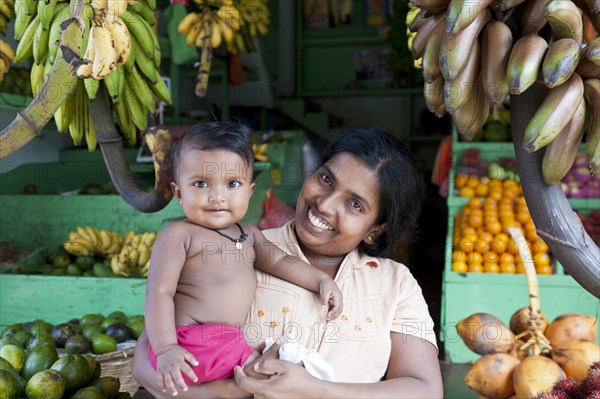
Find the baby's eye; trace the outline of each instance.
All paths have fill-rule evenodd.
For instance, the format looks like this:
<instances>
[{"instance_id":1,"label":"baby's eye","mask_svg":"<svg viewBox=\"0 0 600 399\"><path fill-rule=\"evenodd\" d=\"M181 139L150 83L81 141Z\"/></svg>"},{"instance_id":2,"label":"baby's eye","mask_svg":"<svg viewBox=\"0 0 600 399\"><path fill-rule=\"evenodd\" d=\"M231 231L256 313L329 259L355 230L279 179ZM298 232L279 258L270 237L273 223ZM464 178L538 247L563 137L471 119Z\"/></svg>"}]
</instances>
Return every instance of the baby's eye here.
<instances>
[{"instance_id":1,"label":"baby's eye","mask_svg":"<svg viewBox=\"0 0 600 399\"><path fill-rule=\"evenodd\" d=\"M228 187L233 188L235 188L241 186L241 183L238 181L232 181L228 183Z\"/></svg>"},{"instance_id":2,"label":"baby's eye","mask_svg":"<svg viewBox=\"0 0 600 399\"><path fill-rule=\"evenodd\" d=\"M207 187L207 183L203 181L197 181L194 183L194 187L200 188L204 188Z\"/></svg>"}]
</instances>

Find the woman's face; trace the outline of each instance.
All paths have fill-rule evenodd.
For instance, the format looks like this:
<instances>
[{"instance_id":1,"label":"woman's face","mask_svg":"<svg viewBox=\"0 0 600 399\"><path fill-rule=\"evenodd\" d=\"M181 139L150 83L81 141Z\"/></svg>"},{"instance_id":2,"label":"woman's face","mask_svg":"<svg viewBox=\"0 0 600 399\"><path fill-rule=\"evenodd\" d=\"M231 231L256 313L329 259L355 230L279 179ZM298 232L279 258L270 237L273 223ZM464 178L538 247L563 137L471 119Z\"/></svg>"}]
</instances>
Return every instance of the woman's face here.
<instances>
[{"instance_id":1,"label":"woman's face","mask_svg":"<svg viewBox=\"0 0 600 399\"><path fill-rule=\"evenodd\" d=\"M329 160L304 182L297 202L296 215L296 232L303 249L325 256L342 256L354 250L370 233L373 237L383 230L383 226L375 224L379 211L379 184L377 174L360 160L350 153L340 153Z\"/></svg>"}]
</instances>

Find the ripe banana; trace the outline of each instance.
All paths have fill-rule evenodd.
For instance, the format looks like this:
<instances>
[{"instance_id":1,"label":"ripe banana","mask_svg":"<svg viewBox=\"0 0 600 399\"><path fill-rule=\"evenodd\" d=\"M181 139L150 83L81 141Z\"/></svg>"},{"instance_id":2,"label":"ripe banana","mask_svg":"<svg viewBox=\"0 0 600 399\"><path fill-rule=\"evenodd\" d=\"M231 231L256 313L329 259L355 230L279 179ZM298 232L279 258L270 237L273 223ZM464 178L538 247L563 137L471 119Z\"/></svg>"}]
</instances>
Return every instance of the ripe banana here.
<instances>
[{"instance_id":1,"label":"ripe banana","mask_svg":"<svg viewBox=\"0 0 600 399\"><path fill-rule=\"evenodd\" d=\"M475 19L469 26L458 34L451 37L446 35L442 41L441 45L439 62L442 74L445 80L450 81L454 80L461 72L467 63L474 44L477 40L480 32L488 21L491 19L491 13L488 7L475 18Z\"/></svg>"},{"instance_id":2,"label":"ripe banana","mask_svg":"<svg viewBox=\"0 0 600 399\"><path fill-rule=\"evenodd\" d=\"M546 4L543 11L544 16L551 26L554 39L570 38L576 40L578 44L581 44L583 36L583 31L582 12L572 1L556 0L552 0Z\"/></svg>"},{"instance_id":3,"label":"ripe banana","mask_svg":"<svg viewBox=\"0 0 600 399\"><path fill-rule=\"evenodd\" d=\"M439 63L441 43L444 36L445 36L444 27L444 23L439 23L431 34L424 50L422 66L422 74L425 82L431 83L441 75L441 71Z\"/></svg>"},{"instance_id":4,"label":"ripe banana","mask_svg":"<svg viewBox=\"0 0 600 399\"><path fill-rule=\"evenodd\" d=\"M600 37L597 37L597 38L590 42L588 46L587 45L587 50L585 55L587 59L600 66Z\"/></svg>"},{"instance_id":5,"label":"ripe banana","mask_svg":"<svg viewBox=\"0 0 600 399\"><path fill-rule=\"evenodd\" d=\"M452 115L452 119L458 131L465 139L470 140L480 131L488 116L490 107L489 101L483 90L480 78L479 76L473 85L472 92L465 104L456 110Z\"/></svg>"},{"instance_id":6,"label":"ripe banana","mask_svg":"<svg viewBox=\"0 0 600 399\"><path fill-rule=\"evenodd\" d=\"M571 120L563 129L548 145L545 150L542 162L542 174L544 182L551 186L559 182L569 171L578 153L584 131L586 105L582 96L576 111Z\"/></svg>"},{"instance_id":7,"label":"ripe banana","mask_svg":"<svg viewBox=\"0 0 600 399\"><path fill-rule=\"evenodd\" d=\"M474 86L480 73L480 46L478 41L474 42L466 65L459 75L452 81L446 81L444 84L444 97L445 107L448 113L452 114L466 103L474 90L479 90L479 88L475 88Z\"/></svg>"},{"instance_id":8,"label":"ripe banana","mask_svg":"<svg viewBox=\"0 0 600 399\"><path fill-rule=\"evenodd\" d=\"M596 64L588 58L587 54L589 50L589 45L580 50L580 58L579 63L577 66L576 71L583 79L590 78L600 78L600 69L597 64Z\"/></svg>"},{"instance_id":9,"label":"ripe banana","mask_svg":"<svg viewBox=\"0 0 600 399\"><path fill-rule=\"evenodd\" d=\"M548 46L547 41L536 33L532 33L524 36L518 39L511 51L507 67L507 77L509 85L509 92L513 95L519 95L532 85L537 79L538 73Z\"/></svg>"},{"instance_id":10,"label":"ripe banana","mask_svg":"<svg viewBox=\"0 0 600 399\"><path fill-rule=\"evenodd\" d=\"M413 40L412 45L412 55L415 60L421 58L423 54L425 47L430 36L439 23L444 23L446 17L446 13L444 12L427 18L417 32Z\"/></svg>"},{"instance_id":11,"label":"ripe banana","mask_svg":"<svg viewBox=\"0 0 600 399\"><path fill-rule=\"evenodd\" d=\"M583 83L581 78L577 73L573 73L567 81L561 85L549 90L542 103L529 122L525 130L523 144L524 150L529 153L533 152L549 144L564 128L569 123L578 107L584 91Z\"/></svg>"},{"instance_id":12,"label":"ripe banana","mask_svg":"<svg viewBox=\"0 0 600 399\"><path fill-rule=\"evenodd\" d=\"M452 36L456 35L470 25L476 18L482 12L495 0L480 0L476 1L470 0L453 0L449 3L445 29L446 33Z\"/></svg>"},{"instance_id":13,"label":"ripe banana","mask_svg":"<svg viewBox=\"0 0 600 399\"><path fill-rule=\"evenodd\" d=\"M592 173L597 176L600 176L600 79L588 79L584 81L584 97L588 107L590 116L590 122L589 131L586 138L585 147L586 154L590 167Z\"/></svg>"},{"instance_id":14,"label":"ripe banana","mask_svg":"<svg viewBox=\"0 0 600 399\"><path fill-rule=\"evenodd\" d=\"M549 88L553 88L562 84L570 77L575 70L579 62L580 54L579 45L576 40L569 38L563 38L555 41L551 43L545 56L543 62L542 69L545 85Z\"/></svg>"},{"instance_id":15,"label":"ripe banana","mask_svg":"<svg viewBox=\"0 0 600 399\"><path fill-rule=\"evenodd\" d=\"M429 111L433 113L439 118L443 116L446 111L445 107L444 98L444 80L441 75L431 83L424 82L424 96L427 107Z\"/></svg>"},{"instance_id":16,"label":"ripe banana","mask_svg":"<svg viewBox=\"0 0 600 399\"><path fill-rule=\"evenodd\" d=\"M537 33L546 25L547 21L543 14L545 5L552 0L527 0L521 10L520 23L521 21L521 35L523 36Z\"/></svg>"},{"instance_id":17,"label":"ripe banana","mask_svg":"<svg viewBox=\"0 0 600 399\"><path fill-rule=\"evenodd\" d=\"M179 24L178 27L178 32L183 35L185 35L191 30L193 26L197 25L201 20L201 16L199 13L191 12L185 16Z\"/></svg>"},{"instance_id":18,"label":"ripe banana","mask_svg":"<svg viewBox=\"0 0 600 399\"><path fill-rule=\"evenodd\" d=\"M108 14L103 25L107 28L111 35L117 56L116 63L117 66L124 64L129 56L131 51L131 40L129 31L123 21L119 17L109 14Z\"/></svg>"},{"instance_id":19,"label":"ripe banana","mask_svg":"<svg viewBox=\"0 0 600 399\"><path fill-rule=\"evenodd\" d=\"M507 68L509 59L513 44L512 34L509 27L501 21L489 21L483 29L481 35L481 77L484 91L491 104L495 106L500 105L508 94L509 88L507 77Z\"/></svg>"}]
</instances>

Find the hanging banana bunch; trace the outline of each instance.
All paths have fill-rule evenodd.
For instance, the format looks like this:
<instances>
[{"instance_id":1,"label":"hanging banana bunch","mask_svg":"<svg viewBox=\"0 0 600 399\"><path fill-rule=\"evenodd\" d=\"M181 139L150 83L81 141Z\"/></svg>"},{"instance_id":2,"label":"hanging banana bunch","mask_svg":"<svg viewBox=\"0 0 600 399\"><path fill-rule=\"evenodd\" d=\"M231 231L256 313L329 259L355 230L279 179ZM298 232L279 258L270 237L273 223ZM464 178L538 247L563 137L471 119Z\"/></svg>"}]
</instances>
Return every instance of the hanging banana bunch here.
<instances>
[{"instance_id":1,"label":"hanging banana bunch","mask_svg":"<svg viewBox=\"0 0 600 399\"><path fill-rule=\"evenodd\" d=\"M9 70L11 61L13 61L15 57L15 53L12 47L4 40L0 39L0 82L4 81L4 76ZM6 36L7 32L6 27L15 14L15 0L4 0L0 2L0 35Z\"/></svg>"},{"instance_id":2,"label":"hanging banana bunch","mask_svg":"<svg viewBox=\"0 0 600 399\"><path fill-rule=\"evenodd\" d=\"M475 2L467 0L410 0L413 11L408 14L407 22L410 32L408 43L415 61L422 61L425 99L428 109L439 117L448 112L460 134L469 141L483 127L491 108L500 105L507 95L520 95L539 80L548 88L547 95L525 129L523 147L526 152L533 152L547 146L542 165L543 179L549 185L557 184L569 170L585 137L585 151L593 174L600 175L600 3L594 0L483 0ZM586 115L591 119L586 137L584 130Z\"/></svg>"},{"instance_id":3,"label":"hanging banana bunch","mask_svg":"<svg viewBox=\"0 0 600 399\"><path fill-rule=\"evenodd\" d=\"M255 50L252 40L252 36L265 35L269 32L270 18L270 12L268 8L268 0L239 0L240 20L240 29L235 31L233 40L227 42L227 51L234 54L245 51L250 52Z\"/></svg>"},{"instance_id":4,"label":"hanging banana bunch","mask_svg":"<svg viewBox=\"0 0 600 399\"><path fill-rule=\"evenodd\" d=\"M97 145L95 130L88 107L88 100L94 101L99 90L106 90L110 99L122 134L129 145L136 144L138 130L145 131L148 126L148 114L156 113L156 100L171 104L171 96L159 72L161 56L157 36L152 25L156 23L155 0L93 0L84 2L81 15L84 26L78 34L83 33L80 49L80 59L75 70L78 79L73 90L60 105L54 116L57 128L62 133L69 132L75 145L81 145L84 138L89 151L94 151ZM32 57L31 80L33 93L35 97L46 80L56 60L63 31L63 23L71 18L75 1L67 2L52 0L47 1L19 0L17 11L17 22L15 26L15 38L18 42L14 63L18 63ZM37 6L30 6L30 2Z\"/></svg>"}]
</instances>

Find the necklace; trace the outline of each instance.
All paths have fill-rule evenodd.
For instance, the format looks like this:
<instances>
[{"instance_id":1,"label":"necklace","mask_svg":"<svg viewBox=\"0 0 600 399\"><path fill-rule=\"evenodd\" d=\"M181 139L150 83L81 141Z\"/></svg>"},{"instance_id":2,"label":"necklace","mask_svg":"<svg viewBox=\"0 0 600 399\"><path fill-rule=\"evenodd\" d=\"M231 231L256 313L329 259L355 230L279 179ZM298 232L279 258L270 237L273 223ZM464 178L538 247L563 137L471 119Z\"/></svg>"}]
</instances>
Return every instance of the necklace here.
<instances>
[{"instance_id":1,"label":"necklace","mask_svg":"<svg viewBox=\"0 0 600 399\"><path fill-rule=\"evenodd\" d=\"M248 238L248 234L245 233L242 227L239 223L235 223L235 225L239 228L241 233L239 237L238 238L234 238L216 229L209 229L214 231L218 234L226 238L235 243L236 250L237 249L242 249L242 242L243 242Z\"/></svg>"}]
</instances>

